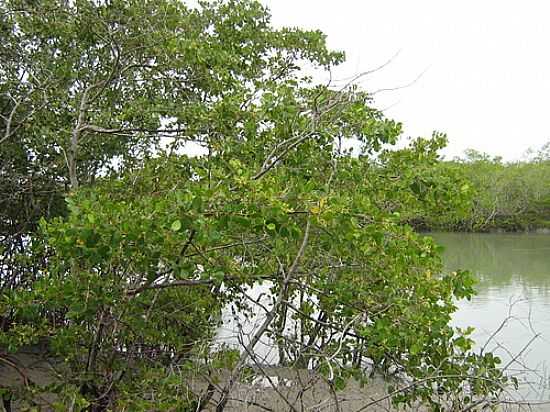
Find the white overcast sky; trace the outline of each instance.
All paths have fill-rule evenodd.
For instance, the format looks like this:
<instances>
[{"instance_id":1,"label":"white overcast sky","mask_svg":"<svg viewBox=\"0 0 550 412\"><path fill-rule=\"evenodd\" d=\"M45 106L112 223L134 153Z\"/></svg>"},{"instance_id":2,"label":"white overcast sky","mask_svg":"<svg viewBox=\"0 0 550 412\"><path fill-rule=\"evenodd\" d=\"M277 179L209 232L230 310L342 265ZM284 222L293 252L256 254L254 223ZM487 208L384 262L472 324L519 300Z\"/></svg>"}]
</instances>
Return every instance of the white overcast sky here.
<instances>
[{"instance_id":1,"label":"white overcast sky","mask_svg":"<svg viewBox=\"0 0 550 412\"><path fill-rule=\"evenodd\" d=\"M261 0L270 8L275 26L288 26L322 30L328 37L328 47L346 51L347 63L337 71L337 77L349 76L378 66L399 52L390 65L360 83L368 91L401 86L423 75L408 88L377 94L376 103L388 116L404 123L406 136L428 136L435 130L447 133L450 143L444 153L449 157L461 154L467 148L472 148L511 160L519 159L529 147L539 147L550 139L550 1L521 0L413 0Z\"/></svg>"}]
</instances>

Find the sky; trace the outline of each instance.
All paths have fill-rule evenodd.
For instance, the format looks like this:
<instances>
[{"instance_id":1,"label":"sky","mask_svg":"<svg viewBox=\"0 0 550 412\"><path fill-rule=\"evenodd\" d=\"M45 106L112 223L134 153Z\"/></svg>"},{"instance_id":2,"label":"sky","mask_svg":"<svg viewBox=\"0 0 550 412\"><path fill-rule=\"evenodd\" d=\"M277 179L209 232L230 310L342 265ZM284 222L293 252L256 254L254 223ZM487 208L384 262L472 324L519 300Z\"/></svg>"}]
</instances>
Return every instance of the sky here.
<instances>
[{"instance_id":1,"label":"sky","mask_svg":"<svg viewBox=\"0 0 550 412\"><path fill-rule=\"evenodd\" d=\"M460 0L260 0L271 9L273 24L277 27L286 26L321 30L326 34L329 48L345 51L348 61L334 72L334 78L345 78L390 62L384 68L361 80L360 85L366 90L397 89L375 93L375 105L388 116L403 123L405 136L430 136L434 130L447 133L450 145L443 152L447 158L461 155L465 149L471 148L498 156L510 161L521 159L528 148L538 148L550 139L550 21L550 2L542 0Z\"/></svg>"}]
</instances>

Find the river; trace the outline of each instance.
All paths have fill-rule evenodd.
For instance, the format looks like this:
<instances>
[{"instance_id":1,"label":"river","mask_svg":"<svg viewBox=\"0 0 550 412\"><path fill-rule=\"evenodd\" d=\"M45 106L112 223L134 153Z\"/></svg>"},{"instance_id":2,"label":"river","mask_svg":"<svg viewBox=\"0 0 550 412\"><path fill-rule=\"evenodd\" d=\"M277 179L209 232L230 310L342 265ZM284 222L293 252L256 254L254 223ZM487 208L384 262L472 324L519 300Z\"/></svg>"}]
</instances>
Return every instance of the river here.
<instances>
[{"instance_id":1,"label":"river","mask_svg":"<svg viewBox=\"0 0 550 412\"><path fill-rule=\"evenodd\" d=\"M521 383L519 396L527 399L544 400L550 399L550 235L526 234L488 234L434 233L429 235L446 248L443 257L446 272L461 269L468 269L474 273L479 282L476 287L478 294L469 301L457 301L458 311L454 314L453 325L462 327L471 326L477 328L472 337L477 341L477 349L481 348L494 333L501 328L486 346L488 350L493 350L502 358L504 366L519 354L519 358L510 364L509 370L516 374Z\"/></svg>"}]
</instances>

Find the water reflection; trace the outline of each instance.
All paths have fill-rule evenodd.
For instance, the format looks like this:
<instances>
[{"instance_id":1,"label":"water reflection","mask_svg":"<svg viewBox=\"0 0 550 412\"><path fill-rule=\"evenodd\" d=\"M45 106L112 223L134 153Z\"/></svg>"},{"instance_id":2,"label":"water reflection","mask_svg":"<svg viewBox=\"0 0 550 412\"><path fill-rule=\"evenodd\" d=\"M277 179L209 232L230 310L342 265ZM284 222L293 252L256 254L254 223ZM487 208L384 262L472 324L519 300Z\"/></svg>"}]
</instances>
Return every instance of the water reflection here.
<instances>
[{"instance_id":1,"label":"water reflection","mask_svg":"<svg viewBox=\"0 0 550 412\"><path fill-rule=\"evenodd\" d=\"M476 288L479 294L470 301L462 301L458 303L459 309L454 318L454 325L459 326L475 326L476 330L474 337L481 348L505 320L510 319L494 339L489 342L487 348L496 351L503 359L505 364L521 351L534 335L540 335L525 351L519 360L522 364L515 362L510 368L519 371L528 367L537 371L520 376L525 381L520 395L529 398L550 399L548 373L547 369L550 362L550 236L530 234L483 234L435 233L431 237L446 248L443 256L446 271L461 269L470 269L480 281Z\"/></svg>"},{"instance_id":2,"label":"water reflection","mask_svg":"<svg viewBox=\"0 0 550 412\"><path fill-rule=\"evenodd\" d=\"M481 282L479 286L480 290L494 286L500 287L510 285L516 280L547 291L550 284L550 236L525 234L518 235L510 234L472 234L450 233L436 233L431 235L437 241L445 246L444 257L444 262L447 269L468 268L479 276Z\"/></svg>"}]
</instances>

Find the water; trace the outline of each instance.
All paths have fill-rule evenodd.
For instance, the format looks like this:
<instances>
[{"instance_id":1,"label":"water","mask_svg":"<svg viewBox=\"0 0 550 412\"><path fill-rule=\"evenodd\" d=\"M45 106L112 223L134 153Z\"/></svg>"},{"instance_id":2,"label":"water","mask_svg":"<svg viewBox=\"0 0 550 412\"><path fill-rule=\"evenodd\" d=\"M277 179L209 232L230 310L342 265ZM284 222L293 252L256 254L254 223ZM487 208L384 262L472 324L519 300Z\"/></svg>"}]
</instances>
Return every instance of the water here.
<instances>
[{"instance_id":1,"label":"water","mask_svg":"<svg viewBox=\"0 0 550 412\"><path fill-rule=\"evenodd\" d=\"M461 327L472 326L477 329L473 335L479 349L486 345L486 349L495 351L502 359L504 367L509 364L508 371L517 375L521 385L520 391L514 394L525 399L546 400L550 398L550 236L531 234L483 234L435 233L431 235L437 242L445 247L444 258L445 270L470 269L479 281L476 287L478 294L470 301L457 302L459 309L454 317L453 324ZM490 339L498 329L502 329Z\"/></svg>"},{"instance_id":2,"label":"water","mask_svg":"<svg viewBox=\"0 0 550 412\"><path fill-rule=\"evenodd\" d=\"M550 400L550 235L520 234L488 234L432 233L432 237L445 247L444 258L445 270L470 269L480 281L476 286L478 293L471 301L457 301L458 311L454 314L453 325L461 327L473 326L477 329L472 336L477 341L477 348L495 352L501 357L509 373L517 377L521 385L519 390L509 394L516 400ZM248 342L253 332L263 322L265 313L260 309L250 319L227 308L223 315L224 324L219 328L216 341L220 344L239 349ZM269 339L263 339L254 348L263 364L276 364L278 359L276 348ZM269 283L252 287L249 292L254 300L259 299L264 306L270 307ZM546 403L542 410L550 410L550 405Z\"/></svg>"}]
</instances>

